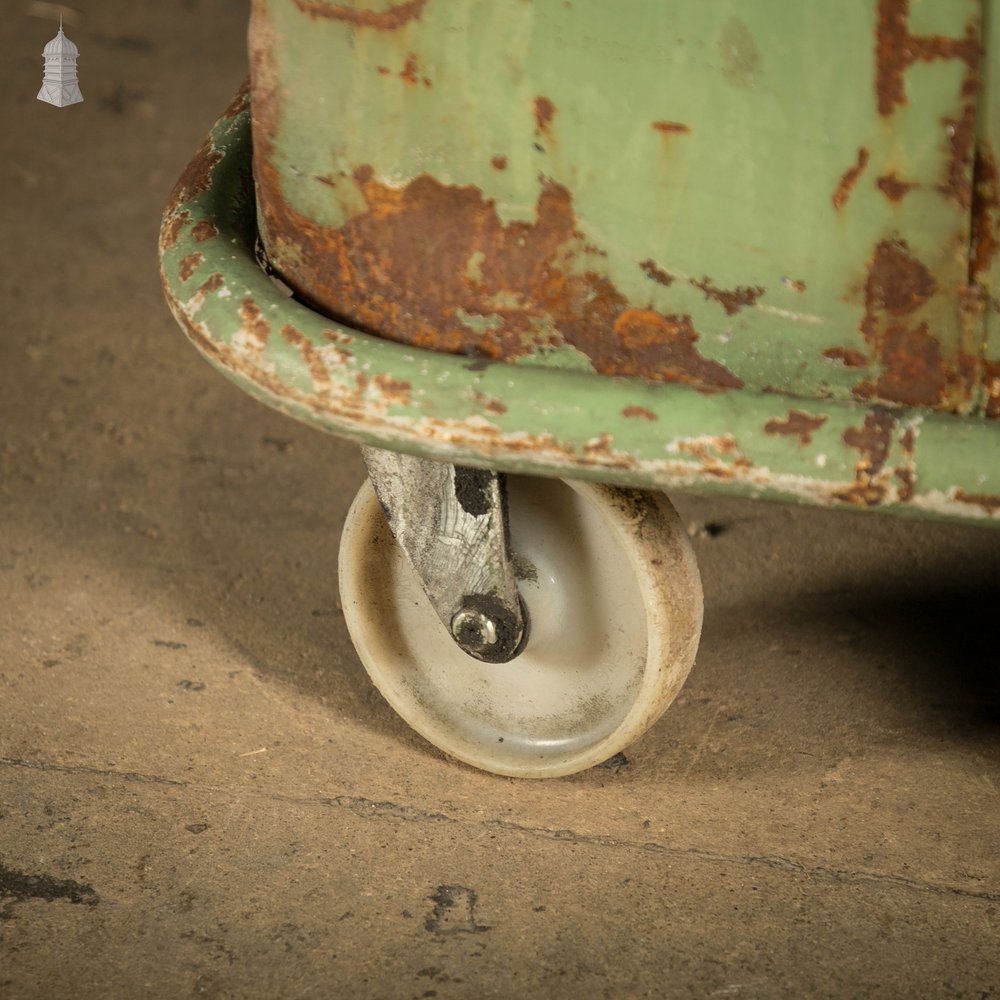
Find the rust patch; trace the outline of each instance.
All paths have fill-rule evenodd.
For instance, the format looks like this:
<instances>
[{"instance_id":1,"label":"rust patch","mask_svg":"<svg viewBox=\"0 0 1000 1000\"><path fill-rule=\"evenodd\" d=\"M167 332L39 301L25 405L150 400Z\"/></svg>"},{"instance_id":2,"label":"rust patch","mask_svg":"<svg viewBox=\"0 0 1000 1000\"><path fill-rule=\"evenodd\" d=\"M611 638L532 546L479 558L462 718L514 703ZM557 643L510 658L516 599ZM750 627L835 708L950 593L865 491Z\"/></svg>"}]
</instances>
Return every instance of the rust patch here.
<instances>
[{"instance_id":1,"label":"rust patch","mask_svg":"<svg viewBox=\"0 0 1000 1000\"><path fill-rule=\"evenodd\" d=\"M407 57L403 68L398 75L401 80L408 86L414 86L422 82L425 87L430 88L433 82L425 75L421 74L416 54L411 52Z\"/></svg>"},{"instance_id":2,"label":"rust patch","mask_svg":"<svg viewBox=\"0 0 1000 1000\"><path fill-rule=\"evenodd\" d=\"M986 360L983 364L983 374L982 379L986 394L984 409L985 415L989 418L995 418L1000 417L1000 361Z\"/></svg>"},{"instance_id":3,"label":"rust patch","mask_svg":"<svg viewBox=\"0 0 1000 1000\"><path fill-rule=\"evenodd\" d=\"M538 96L534 98L534 113L536 124L536 134L547 133L556 111L555 105L548 97L542 96Z\"/></svg>"},{"instance_id":4,"label":"rust patch","mask_svg":"<svg viewBox=\"0 0 1000 1000\"><path fill-rule=\"evenodd\" d=\"M890 449L896 421L887 411L876 409L866 415L861 428L848 428L841 438L847 446L859 450L860 457L855 467L855 480L851 486L834 494L836 499L859 506L871 507L880 504L885 498L888 487L883 471Z\"/></svg>"},{"instance_id":5,"label":"rust patch","mask_svg":"<svg viewBox=\"0 0 1000 1000\"><path fill-rule=\"evenodd\" d=\"M164 227L161 236L161 242L164 249L172 249L175 245L181 231L191 220L191 213L187 210L181 210L180 212L176 212L171 216L169 221Z\"/></svg>"},{"instance_id":6,"label":"rust patch","mask_svg":"<svg viewBox=\"0 0 1000 1000\"><path fill-rule=\"evenodd\" d=\"M776 418L768 421L764 426L765 433L773 435L785 435L798 437L800 444L804 446L809 445L812 441L812 434L825 424L828 418L826 415L812 415L799 410L789 410L787 417L783 419Z\"/></svg>"},{"instance_id":7,"label":"rust patch","mask_svg":"<svg viewBox=\"0 0 1000 1000\"><path fill-rule=\"evenodd\" d=\"M868 163L870 154L867 148L859 146L856 163L844 172L832 196L832 202L835 209L839 211L847 201L851 192Z\"/></svg>"},{"instance_id":8,"label":"rust patch","mask_svg":"<svg viewBox=\"0 0 1000 1000\"><path fill-rule=\"evenodd\" d=\"M225 109L221 117L227 120L231 120L246 109L249 104L250 98L250 78L248 74L242 82L236 93Z\"/></svg>"},{"instance_id":9,"label":"rust patch","mask_svg":"<svg viewBox=\"0 0 1000 1000\"><path fill-rule=\"evenodd\" d=\"M652 128L664 134L689 134L691 131L691 127L683 123L668 121L655 121L651 123Z\"/></svg>"},{"instance_id":10,"label":"rust patch","mask_svg":"<svg viewBox=\"0 0 1000 1000\"><path fill-rule=\"evenodd\" d=\"M204 255L200 252L195 252L186 256L180 261L179 268L179 275L182 282L188 281L194 273L201 265L204 261Z\"/></svg>"},{"instance_id":11,"label":"rust patch","mask_svg":"<svg viewBox=\"0 0 1000 1000\"><path fill-rule=\"evenodd\" d=\"M794 290L799 293L805 292L807 288L806 281L784 277L782 279L782 284L793 289Z\"/></svg>"},{"instance_id":12,"label":"rust patch","mask_svg":"<svg viewBox=\"0 0 1000 1000\"><path fill-rule=\"evenodd\" d=\"M201 243L218 236L218 229L213 223L206 219L202 219L192 228L191 235L195 242Z\"/></svg>"},{"instance_id":13,"label":"rust patch","mask_svg":"<svg viewBox=\"0 0 1000 1000\"><path fill-rule=\"evenodd\" d=\"M969 284L980 283L989 288L989 282L986 277L998 247L996 227L1000 203L1000 184L995 159L988 143L984 140L975 152L973 175L973 190L971 210L971 242L969 264Z\"/></svg>"},{"instance_id":14,"label":"rust patch","mask_svg":"<svg viewBox=\"0 0 1000 1000\"><path fill-rule=\"evenodd\" d=\"M220 272L215 272L206 279L198 288L197 293L203 296L215 291L224 286L225 282L224 275Z\"/></svg>"},{"instance_id":15,"label":"rust patch","mask_svg":"<svg viewBox=\"0 0 1000 1000\"><path fill-rule=\"evenodd\" d=\"M494 168L501 171L507 169L508 165L508 158L503 155L494 155L491 159L491 163Z\"/></svg>"},{"instance_id":16,"label":"rust patch","mask_svg":"<svg viewBox=\"0 0 1000 1000\"><path fill-rule=\"evenodd\" d=\"M866 322L870 325L874 323L873 313L882 309L896 317L915 312L935 293L936 284L932 275L923 263L910 255L908 244L903 240L886 240L878 244L870 264L865 293L867 313Z\"/></svg>"},{"instance_id":17,"label":"rust patch","mask_svg":"<svg viewBox=\"0 0 1000 1000\"><path fill-rule=\"evenodd\" d=\"M870 261L865 288L865 310L860 330L869 347L877 374L854 386L854 396L860 399L877 398L888 402L942 408L954 397L956 402L967 397L969 374L965 362L953 363L946 358L939 343L926 324L914 317L937 291L937 285L931 273L923 263L911 255L908 244L902 239L880 241ZM847 348L835 348L846 363Z\"/></svg>"},{"instance_id":18,"label":"rust patch","mask_svg":"<svg viewBox=\"0 0 1000 1000\"><path fill-rule=\"evenodd\" d=\"M214 167L222 160L224 154L214 149L210 134L203 141L195 155L185 168L174 187L170 200L174 204L186 203L209 188Z\"/></svg>"},{"instance_id":19,"label":"rust patch","mask_svg":"<svg viewBox=\"0 0 1000 1000\"><path fill-rule=\"evenodd\" d=\"M894 475L899 484L897 488L898 498L901 502L908 502L914 497L916 484L915 453L917 433L915 425L910 424L899 440L903 456L903 463L894 469Z\"/></svg>"},{"instance_id":20,"label":"rust patch","mask_svg":"<svg viewBox=\"0 0 1000 1000\"><path fill-rule=\"evenodd\" d=\"M502 415L507 412L508 408L502 401L495 397L477 390L473 390L471 394L473 399L483 407L484 411L496 415Z\"/></svg>"},{"instance_id":21,"label":"rust patch","mask_svg":"<svg viewBox=\"0 0 1000 1000\"><path fill-rule=\"evenodd\" d=\"M975 140L978 86L977 59L970 63L963 80L961 92L963 103L960 118L943 118L949 151L944 180L937 187L942 193L954 199L962 209L969 209L972 201L972 191L973 155ZM976 49L978 55L978 42Z\"/></svg>"},{"instance_id":22,"label":"rust patch","mask_svg":"<svg viewBox=\"0 0 1000 1000\"><path fill-rule=\"evenodd\" d=\"M646 275L652 280L666 287L672 284L674 280L673 276L661 268L651 259L645 259L639 265Z\"/></svg>"},{"instance_id":23,"label":"rust patch","mask_svg":"<svg viewBox=\"0 0 1000 1000\"><path fill-rule=\"evenodd\" d=\"M877 185L879 189L888 199L894 203L899 203L906 194L916 186L915 184L901 180L893 171L887 174L880 176L877 180Z\"/></svg>"},{"instance_id":24,"label":"rust patch","mask_svg":"<svg viewBox=\"0 0 1000 1000\"><path fill-rule=\"evenodd\" d=\"M412 52L408 54L403 70L399 74L400 79L409 86L414 86L419 82L418 65L416 55Z\"/></svg>"},{"instance_id":25,"label":"rust patch","mask_svg":"<svg viewBox=\"0 0 1000 1000\"><path fill-rule=\"evenodd\" d=\"M326 364L307 336L291 324L285 324L280 331L282 338L289 344L297 348L310 374L315 390L321 393L328 392L330 387L330 375Z\"/></svg>"},{"instance_id":26,"label":"rust patch","mask_svg":"<svg viewBox=\"0 0 1000 1000\"><path fill-rule=\"evenodd\" d=\"M707 299L714 300L723 306L727 315L734 315L742 308L754 305L759 297L764 294L765 288L758 286L747 286L737 287L731 290L720 289L713 284L707 276L699 281L691 279L691 284L701 290Z\"/></svg>"},{"instance_id":27,"label":"rust patch","mask_svg":"<svg viewBox=\"0 0 1000 1000\"><path fill-rule=\"evenodd\" d=\"M350 5L328 2L328 0L293 0L297 9L313 18L318 17L346 22L359 27L368 27L387 31L396 30L408 23L421 17L428 0L408 0L408 2L392 5L382 11L360 10Z\"/></svg>"},{"instance_id":28,"label":"rust patch","mask_svg":"<svg viewBox=\"0 0 1000 1000\"><path fill-rule=\"evenodd\" d=\"M371 379L372 384L376 386L387 402L405 406L409 405L412 387L410 382L393 378L386 374L377 374Z\"/></svg>"},{"instance_id":29,"label":"rust patch","mask_svg":"<svg viewBox=\"0 0 1000 1000\"><path fill-rule=\"evenodd\" d=\"M682 439L670 448L699 460L701 473L716 479L730 480L737 478L737 473L752 468L752 464L741 452L732 433L716 436Z\"/></svg>"},{"instance_id":30,"label":"rust patch","mask_svg":"<svg viewBox=\"0 0 1000 1000\"><path fill-rule=\"evenodd\" d=\"M649 421L659 420L657 414L645 407L637 405L630 405L622 408L621 415L627 419L640 418Z\"/></svg>"},{"instance_id":31,"label":"rust patch","mask_svg":"<svg viewBox=\"0 0 1000 1000\"><path fill-rule=\"evenodd\" d=\"M381 183L369 164L355 168L352 179L366 207L339 228L326 227L294 210L282 196L280 174L272 158L280 97L268 46L251 41L255 127L254 173L260 210L259 223L267 254L282 278L307 304L357 329L415 346L487 360L507 360L569 345L588 357L597 373L684 382L702 389L720 390L744 384L722 365L702 357L695 347L698 336L688 317L631 310L625 297L600 272L603 254L579 233L571 196L564 186L542 176L533 220L502 222L493 201L472 185L448 185L424 173L401 185ZM548 119L545 101L536 104L541 123ZM470 326L469 317L480 317L486 322Z\"/></svg>"},{"instance_id":32,"label":"rust patch","mask_svg":"<svg viewBox=\"0 0 1000 1000\"><path fill-rule=\"evenodd\" d=\"M869 357L861 352L847 347L833 347L823 351L822 356L831 360L839 361L847 367L852 368L863 368L868 367L871 362Z\"/></svg>"},{"instance_id":33,"label":"rust patch","mask_svg":"<svg viewBox=\"0 0 1000 1000\"><path fill-rule=\"evenodd\" d=\"M270 333L270 323L264 317L262 312L252 298L248 296L242 302L240 308L240 317L244 329L262 345L267 343Z\"/></svg>"},{"instance_id":34,"label":"rust patch","mask_svg":"<svg viewBox=\"0 0 1000 1000\"><path fill-rule=\"evenodd\" d=\"M987 494L971 493L961 489L957 489L954 494L953 499L959 502L979 506L989 514L992 515L1000 509L1000 496Z\"/></svg>"},{"instance_id":35,"label":"rust patch","mask_svg":"<svg viewBox=\"0 0 1000 1000\"><path fill-rule=\"evenodd\" d=\"M882 339L880 359L882 370L875 384L875 393L881 399L897 401L909 405L933 407L943 398L946 386L946 373L940 345L928 332L926 324L921 324L917 327L891 326L886 330Z\"/></svg>"},{"instance_id":36,"label":"rust patch","mask_svg":"<svg viewBox=\"0 0 1000 1000\"><path fill-rule=\"evenodd\" d=\"M742 388L744 382L720 364L702 357L694 346L698 338L688 315L662 315L651 310L625 309L618 316L613 325L614 339L597 356L590 354L598 372L673 382L684 382L719 388ZM608 353L616 349L625 351L625 357L608 357Z\"/></svg>"}]
</instances>

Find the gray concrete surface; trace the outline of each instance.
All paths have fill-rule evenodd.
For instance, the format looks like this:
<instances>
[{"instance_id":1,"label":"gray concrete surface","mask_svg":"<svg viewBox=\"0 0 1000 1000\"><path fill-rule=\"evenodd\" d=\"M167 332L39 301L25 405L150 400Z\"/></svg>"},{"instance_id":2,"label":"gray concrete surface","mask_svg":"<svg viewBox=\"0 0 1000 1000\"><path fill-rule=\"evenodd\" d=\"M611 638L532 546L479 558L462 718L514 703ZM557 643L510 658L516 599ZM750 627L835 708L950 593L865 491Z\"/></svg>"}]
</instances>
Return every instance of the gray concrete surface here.
<instances>
[{"instance_id":1,"label":"gray concrete surface","mask_svg":"<svg viewBox=\"0 0 1000 1000\"><path fill-rule=\"evenodd\" d=\"M158 214L174 178L244 75L245 5L224 0L144 5L95 0L65 26L79 46L84 105L59 110L37 102L42 46L52 33L41 4L14 3L0 20L0 172L3 176L0 363L0 997L803 997L1000 996L998 578L1000 535L980 529L678 496L686 521L722 528L696 537L708 608L700 658L680 700L623 761L567 779L534 784L490 777L449 761L408 731L372 689L352 649L337 602L336 557L340 526L363 472L356 449L268 412L217 376L182 338L161 300L154 253Z\"/></svg>"}]
</instances>

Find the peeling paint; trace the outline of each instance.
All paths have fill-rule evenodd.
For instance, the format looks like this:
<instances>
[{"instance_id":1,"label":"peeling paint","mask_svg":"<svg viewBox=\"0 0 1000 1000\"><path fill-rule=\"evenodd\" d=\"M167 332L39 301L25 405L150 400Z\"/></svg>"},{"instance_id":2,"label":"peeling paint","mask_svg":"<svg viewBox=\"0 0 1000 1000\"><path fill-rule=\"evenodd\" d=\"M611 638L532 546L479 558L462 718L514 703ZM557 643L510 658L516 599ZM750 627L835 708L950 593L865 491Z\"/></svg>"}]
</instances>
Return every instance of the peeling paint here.
<instances>
[{"instance_id":1,"label":"peeling paint","mask_svg":"<svg viewBox=\"0 0 1000 1000\"><path fill-rule=\"evenodd\" d=\"M408 2L392 5L381 11L359 9L353 5L328 2L328 0L293 0L296 7L308 16L342 21L358 27L364 27L387 31L395 30L421 17L428 0L412 0Z\"/></svg>"},{"instance_id":2,"label":"peeling paint","mask_svg":"<svg viewBox=\"0 0 1000 1000\"><path fill-rule=\"evenodd\" d=\"M195 252L184 257L180 263L178 272L182 281L188 281L204 261L204 255L199 252Z\"/></svg>"},{"instance_id":3,"label":"peeling paint","mask_svg":"<svg viewBox=\"0 0 1000 1000\"><path fill-rule=\"evenodd\" d=\"M1000 523L1000 490L981 460L968 461L972 442L991 443L993 423L927 413L923 424L907 410L823 400L795 400L743 391L717 397L690 392L742 387L739 376L700 352L704 342L691 315L636 307L598 269L599 251L579 230L569 191L542 177L533 219L502 223L490 199L476 189L423 177L393 187L372 168L345 177L364 197L366 224L391 227L417 203L424 207L452 199L477 225L477 239L458 248L447 266L463 294L439 296L457 310L480 304L479 317L495 323L496 359L530 358L535 345L577 351L613 379L585 373L489 364L481 331L465 329L455 357L369 336L361 323L351 330L338 326L342 311L307 309L304 285L297 300L283 298L254 263L251 231L240 212L253 213L253 190L236 190L229 166L224 179L218 160L203 165L208 188L169 205L161 234L162 270L172 308L197 346L233 379L266 403L325 429L447 460L462 459L546 475L573 475L662 488L686 486L732 494L777 496L820 504L885 509L904 508L985 523ZM899 237L888 235L877 244L854 293L864 292L865 312L860 332L872 354L871 395L913 393L903 355L919 368L919 391L935 397L953 391L957 361L941 357L930 307L944 284ZM419 294L402 302L378 301L378 288L370 303L414 328L448 318L441 311L421 314ZM823 349L828 361L854 368L868 361L863 352L847 346ZM235 120L201 148L220 157L236 134ZM985 367L986 392L1000 410L1000 361ZM198 291L183 288L186 259L202 253ZM384 289L388 295L400 276L427 277L390 259ZM313 228L320 248L343 250L340 231ZM266 195L269 164L265 134L259 166ZM505 355L508 317L523 323ZM651 259L637 265L653 283L659 266ZM955 475L933 472L933 461L952 461ZM294 234L298 220L287 205L277 203ZM420 235L418 211L400 231ZM255 107L257 119L267 125L267 100Z\"/></svg>"},{"instance_id":4,"label":"peeling paint","mask_svg":"<svg viewBox=\"0 0 1000 1000\"><path fill-rule=\"evenodd\" d=\"M846 203L854 187L869 161L869 150L864 147L859 147L855 164L844 172L832 197L832 202L835 209L839 211Z\"/></svg>"},{"instance_id":5,"label":"peeling paint","mask_svg":"<svg viewBox=\"0 0 1000 1000\"><path fill-rule=\"evenodd\" d=\"M731 290L719 289L707 276L699 280L691 280L691 284L702 291L707 299L714 301L722 305L727 315L734 315L744 307L753 306L760 297L765 293L765 288L758 286L751 286L737 287Z\"/></svg>"},{"instance_id":6,"label":"peeling paint","mask_svg":"<svg viewBox=\"0 0 1000 1000\"><path fill-rule=\"evenodd\" d=\"M912 183L906 182L898 178L894 171L881 176L877 180L877 187L892 203L899 203L916 185Z\"/></svg>"},{"instance_id":7,"label":"peeling paint","mask_svg":"<svg viewBox=\"0 0 1000 1000\"><path fill-rule=\"evenodd\" d=\"M556 109L554 104L548 97L542 96L536 96L533 102L537 133L547 133L555 115Z\"/></svg>"},{"instance_id":8,"label":"peeling paint","mask_svg":"<svg viewBox=\"0 0 1000 1000\"><path fill-rule=\"evenodd\" d=\"M793 410L788 411L787 417L770 419L764 426L764 432L771 435L790 436L798 437L800 445L806 446L812 443L812 434L825 424L828 418L826 415L810 414L800 410Z\"/></svg>"},{"instance_id":9,"label":"peeling paint","mask_svg":"<svg viewBox=\"0 0 1000 1000\"><path fill-rule=\"evenodd\" d=\"M691 127L683 123L670 121L653 121L652 128L664 134L689 134L691 131Z\"/></svg>"},{"instance_id":10,"label":"peeling paint","mask_svg":"<svg viewBox=\"0 0 1000 1000\"><path fill-rule=\"evenodd\" d=\"M624 407L621 411L621 415L627 419L640 418L650 421L654 421L658 419L657 415L652 411L645 407L637 405L631 405Z\"/></svg>"},{"instance_id":11,"label":"peeling paint","mask_svg":"<svg viewBox=\"0 0 1000 1000\"><path fill-rule=\"evenodd\" d=\"M666 271L661 268L651 259L646 259L639 264L645 274L652 280L665 287L669 287L674 282L674 277Z\"/></svg>"}]
</instances>

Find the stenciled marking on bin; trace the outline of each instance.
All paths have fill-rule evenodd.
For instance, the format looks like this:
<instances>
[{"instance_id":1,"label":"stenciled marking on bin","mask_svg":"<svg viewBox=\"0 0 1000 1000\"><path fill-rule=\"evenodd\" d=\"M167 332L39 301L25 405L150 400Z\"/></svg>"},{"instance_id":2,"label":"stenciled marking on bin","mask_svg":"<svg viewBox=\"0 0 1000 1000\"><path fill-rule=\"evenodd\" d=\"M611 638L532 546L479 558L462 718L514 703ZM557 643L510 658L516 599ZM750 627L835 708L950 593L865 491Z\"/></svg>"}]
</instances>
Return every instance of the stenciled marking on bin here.
<instances>
[{"instance_id":1,"label":"stenciled marking on bin","mask_svg":"<svg viewBox=\"0 0 1000 1000\"><path fill-rule=\"evenodd\" d=\"M328 2L328 0L292 0L296 7L303 13L313 18L323 18L346 22L355 26L390 31L395 30L422 16L427 0L409 0L403 3L391 5L384 10L379 11L360 9L352 5Z\"/></svg>"},{"instance_id":2,"label":"stenciled marking on bin","mask_svg":"<svg viewBox=\"0 0 1000 1000\"><path fill-rule=\"evenodd\" d=\"M691 285L701 290L707 299L722 305L727 315L734 315L744 307L753 306L760 297L766 292L762 286L742 286L729 290L718 288L707 276L699 280L690 279Z\"/></svg>"},{"instance_id":3,"label":"stenciled marking on bin","mask_svg":"<svg viewBox=\"0 0 1000 1000\"><path fill-rule=\"evenodd\" d=\"M846 203L854 187L869 161L870 154L868 149L864 147L859 147L856 162L843 173L832 196L832 202L835 210L839 211Z\"/></svg>"},{"instance_id":4,"label":"stenciled marking on bin","mask_svg":"<svg viewBox=\"0 0 1000 1000\"><path fill-rule=\"evenodd\" d=\"M966 65L960 92L961 106L957 117L946 116L941 119L949 154L938 190L952 198L964 209L968 209L971 198L970 167L974 145L979 63L981 48L977 21L968 24L961 38L932 35L915 35L909 30L910 0L879 0L875 50L876 62L874 83L877 110L885 118L907 103L904 75L913 63L958 59Z\"/></svg>"},{"instance_id":5,"label":"stenciled marking on bin","mask_svg":"<svg viewBox=\"0 0 1000 1000\"><path fill-rule=\"evenodd\" d=\"M772 435L797 437L801 445L805 446L812 443L812 434L825 424L829 418L825 415L810 414L800 410L791 409L785 418L774 418L766 422L764 426L765 433Z\"/></svg>"}]
</instances>

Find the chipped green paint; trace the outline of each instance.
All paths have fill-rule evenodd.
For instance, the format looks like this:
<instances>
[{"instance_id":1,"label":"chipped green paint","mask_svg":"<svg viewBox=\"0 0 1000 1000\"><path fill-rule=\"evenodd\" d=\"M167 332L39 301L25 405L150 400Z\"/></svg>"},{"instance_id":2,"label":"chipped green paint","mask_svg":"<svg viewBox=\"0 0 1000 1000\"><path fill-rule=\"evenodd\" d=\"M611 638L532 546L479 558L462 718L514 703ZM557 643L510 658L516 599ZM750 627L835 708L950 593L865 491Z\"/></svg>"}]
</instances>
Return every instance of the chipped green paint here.
<instances>
[{"instance_id":1,"label":"chipped green paint","mask_svg":"<svg viewBox=\"0 0 1000 1000\"><path fill-rule=\"evenodd\" d=\"M160 238L162 279L171 308L192 341L217 368L257 399L313 426L369 444L459 463L541 475L567 476L666 489L682 488L838 506L967 518L984 523L1000 523L1000 471L996 460L1000 423L926 411L869 407L846 401L812 401L758 391L699 392L685 386L599 376L579 371L495 363L417 349L349 329L285 295L257 264L248 95L244 91L215 127L179 182L164 216Z\"/></svg>"},{"instance_id":2,"label":"chipped green paint","mask_svg":"<svg viewBox=\"0 0 1000 1000\"><path fill-rule=\"evenodd\" d=\"M288 0L256 0L251 31L261 233L273 265L322 309L392 339L447 351L487 344L491 357L559 360L561 349L579 367L601 352L605 373L682 377L628 364L626 337L606 350L610 321L581 336L570 323L611 288L628 308L642 313L642 343L664 339L661 318L681 318L718 383L807 398L914 405L971 415L981 409L982 336L967 317L972 143L983 0L864 0L848 4L777 4L771 0L653 5L646 0L568 4L558 0L487 4L479 0L427 0L414 15L384 31L342 11L379 11L383 3L355 0L333 17L314 16ZM491 346L518 307L520 286L507 287L508 297L475 295L457 320L449 297L409 266L432 217L442 242L454 244L443 202L462 202L455 229L540 227L544 194L563 191L575 232L546 263L579 293L560 315L540 323L546 295L537 296L501 347ZM468 235L471 253L452 270L466 295L473 274L510 280L512 250L491 261ZM383 208L392 213L394 232L376 254L328 238L363 224L371 237ZM434 194L400 239L398 197ZM879 296L884 283L915 279L917 293L886 305ZM394 246L406 261L405 281L391 267ZM321 229L313 241L293 220L308 219Z\"/></svg>"}]
</instances>

